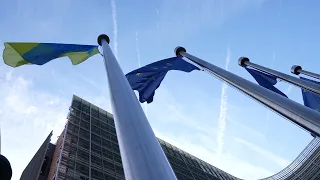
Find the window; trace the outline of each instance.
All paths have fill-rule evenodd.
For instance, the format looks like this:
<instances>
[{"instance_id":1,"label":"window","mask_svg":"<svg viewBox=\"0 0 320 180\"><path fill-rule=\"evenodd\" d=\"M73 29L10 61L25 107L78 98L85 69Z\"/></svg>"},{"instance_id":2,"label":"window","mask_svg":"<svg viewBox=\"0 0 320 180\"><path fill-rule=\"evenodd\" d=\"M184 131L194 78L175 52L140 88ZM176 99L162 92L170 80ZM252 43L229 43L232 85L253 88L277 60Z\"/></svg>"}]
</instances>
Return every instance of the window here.
<instances>
[{"instance_id":1,"label":"window","mask_svg":"<svg viewBox=\"0 0 320 180\"><path fill-rule=\"evenodd\" d=\"M80 149L78 149L77 156L77 157L85 163L88 164L89 160L89 153L84 151Z\"/></svg>"},{"instance_id":2,"label":"window","mask_svg":"<svg viewBox=\"0 0 320 180\"><path fill-rule=\"evenodd\" d=\"M109 141L102 138L102 145L107 148L111 149L111 144L113 144Z\"/></svg>"},{"instance_id":3,"label":"window","mask_svg":"<svg viewBox=\"0 0 320 180\"><path fill-rule=\"evenodd\" d=\"M81 109L81 102L76 100L73 101L71 106L74 108Z\"/></svg>"},{"instance_id":4,"label":"window","mask_svg":"<svg viewBox=\"0 0 320 180\"><path fill-rule=\"evenodd\" d=\"M120 151L119 146L116 144L112 143L112 148L114 151L119 153Z\"/></svg>"},{"instance_id":5,"label":"window","mask_svg":"<svg viewBox=\"0 0 320 180\"><path fill-rule=\"evenodd\" d=\"M79 118L80 118L81 111L77 109L73 108L70 112L70 114L75 116Z\"/></svg>"},{"instance_id":6,"label":"window","mask_svg":"<svg viewBox=\"0 0 320 180\"><path fill-rule=\"evenodd\" d=\"M101 152L101 147L95 144L91 143L91 150L92 152L97 154L97 155L101 156L102 150Z\"/></svg>"},{"instance_id":7,"label":"window","mask_svg":"<svg viewBox=\"0 0 320 180\"><path fill-rule=\"evenodd\" d=\"M100 145L101 143L101 137L98 136L92 133L91 134L91 140L96 143Z\"/></svg>"},{"instance_id":8,"label":"window","mask_svg":"<svg viewBox=\"0 0 320 180\"><path fill-rule=\"evenodd\" d=\"M99 120L104 123L108 123L108 120L106 116L103 116L100 114Z\"/></svg>"},{"instance_id":9,"label":"window","mask_svg":"<svg viewBox=\"0 0 320 180\"><path fill-rule=\"evenodd\" d=\"M99 180L103 180L103 173L102 172L95 169L91 169L91 174L93 178L95 178Z\"/></svg>"},{"instance_id":10,"label":"window","mask_svg":"<svg viewBox=\"0 0 320 180\"><path fill-rule=\"evenodd\" d=\"M111 140L110 133L109 132L102 130L101 131L101 136L104 137L104 138L109 140L110 138Z\"/></svg>"},{"instance_id":11,"label":"window","mask_svg":"<svg viewBox=\"0 0 320 180\"><path fill-rule=\"evenodd\" d=\"M114 164L108 161L104 160L103 161L103 166L104 170L108 170L109 171L115 172L115 168Z\"/></svg>"},{"instance_id":12,"label":"window","mask_svg":"<svg viewBox=\"0 0 320 180\"><path fill-rule=\"evenodd\" d=\"M96 118L99 119L99 113L97 109L94 109L92 106L91 112L91 116Z\"/></svg>"},{"instance_id":13,"label":"window","mask_svg":"<svg viewBox=\"0 0 320 180\"><path fill-rule=\"evenodd\" d=\"M102 155L103 157L108 159L113 160L113 153L109 150L102 148Z\"/></svg>"},{"instance_id":14,"label":"window","mask_svg":"<svg viewBox=\"0 0 320 180\"><path fill-rule=\"evenodd\" d=\"M82 112L81 115L81 119L86 120L88 122L90 122L90 116L87 114Z\"/></svg>"},{"instance_id":15,"label":"window","mask_svg":"<svg viewBox=\"0 0 320 180\"><path fill-rule=\"evenodd\" d=\"M79 133L80 137L81 137L89 140L90 139L90 135L89 131L85 130L81 128L80 129Z\"/></svg>"},{"instance_id":16,"label":"window","mask_svg":"<svg viewBox=\"0 0 320 180\"><path fill-rule=\"evenodd\" d=\"M80 125L81 128L85 128L84 129L89 131L90 129L90 124L87 122L83 120L81 120Z\"/></svg>"},{"instance_id":17,"label":"window","mask_svg":"<svg viewBox=\"0 0 320 180\"><path fill-rule=\"evenodd\" d=\"M90 109L88 105L84 104L82 104L82 109L81 110L86 113L89 114L90 114Z\"/></svg>"},{"instance_id":18,"label":"window","mask_svg":"<svg viewBox=\"0 0 320 180\"><path fill-rule=\"evenodd\" d=\"M114 127L115 126L114 121L113 119L109 118L108 119L108 124L112 125Z\"/></svg>"},{"instance_id":19,"label":"window","mask_svg":"<svg viewBox=\"0 0 320 180\"><path fill-rule=\"evenodd\" d=\"M111 136L111 139L113 142L118 144L117 136L113 135L109 135Z\"/></svg>"},{"instance_id":20,"label":"window","mask_svg":"<svg viewBox=\"0 0 320 180\"><path fill-rule=\"evenodd\" d=\"M68 125L68 130L69 130L74 133L78 133L79 129L79 127L70 123Z\"/></svg>"},{"instance_id":21,"label":"window","mask_svg":"<svg viewBox=\"0 0 320 180\"><path fill-rule=\"evenodd\" d=\"M102 167L102 162L101 158L94 155L91 155L91 163L96 166L101 167Z\"/></svg>"},{"instance_id":22,"label":"window","mask_svg":"<svg viewBox=\"0 0 320 180\"><path fill-rule=\"evenodd\" d=\"M79 146L85 149L89 150L89 142L85 140L80 138L78 144Z\"/></svg>"},{"instance_id":23,"label":"window","mask_svg":"<svg viewBox=\"0 0 320 180\"><path fill-rule=\"evenodd\" d=\"M76 156L77 148L76 148L72 146L71 145L68 156L71 158L75 158Z\"/></svg>"},{"instance_id":24,"label":"window","mask_svg":"<svg viewBox=\"0 0 320 180\"><path fill-rule=\"evenodd\" d=\"M76 165L76 171L80 173L88 176L89 174L89 167L85 165L78 163Z\"/></svg>"},{"instance_id":25,"label":"window","mask_svg":"<svg viewBox=\"0 0 320 180\"><path fill-rule=\"evenodd\" d=\"M76 145L78 141L78 140L77 136L76 136L69 134L67 135L67 139L70 139L70 143Z\"/></svg>"},{"instance_id":26,"label":"window","mask_svg":"<svg viewBox=\"0 0 320 180\"><path fill-rule=\"evenodd\" d=\"M124 174L123 168L121 166L117 166L116 164L115 169L116 167L116 173L123 174Z\"/></svg>"},{"instance_id":27,"label":"window","mask_svg":"<svg viewBox=\"0 0 320 180\"><path fill-rule=\"evenodd\" d=\"M68 119L69 119L70 122L76 125L79 125L80 119L75 116L71 114Z\"/></svg>"},{"instance_id":28,"label":"window","mask_svg":"<svg viewBox=\"0 0 320 180\"><path fill-rule=\"evenodd\" d=\"M100 136L101 135L100 130L100 128L95 126L91 126L91 131L96 134Z\"/></svg>"},{"instance_id":29,"label":"window","mask_svg":"<svg viewBox=\"0 0 320 180\"><path fill-rule=\"evenodd\" d=\"M104 180L116 180L116 178L114 178L114 177L107 174L104 174Z\"/></svg>"},{"instance_id":30,"label":"window","mask_svg":"<svg viewBox=\"0 0 320 180\"><path fill-rule=\"evenodd\" d=\"M120 155L114 154L113 153L114 160L120 164L122 164L121 157Z\"/></svg>"},{"instance_id":31,"label":"window","mask_svg":"<svg viewBox=\"0 0 320 180\"><path fill-rule=\"evenodd\" d=\"M97 119L92 117L91 120L92 124L98 127L100 127L100 121Z\"/></svg>"},{"instance_id":32,"label":"window","mask_svg":"<svg viewBox=\"0 0 320 180\"><path fill-rule=\"evenodd\" d=\"M70 159L68 159L67 162L67 167L70 169L74 169L75 165L75 161Z\"/></svg>"},{"instance_id":33,"label":"window","mask_svg":"<svg viewBox=\"0 0 320 180\"><path fill-rule=\"evenodd\" d=\"M116 134L116 129L114 127L110 127L110 129L109 129L112 134Z\"/></svg>"}]
</instances>

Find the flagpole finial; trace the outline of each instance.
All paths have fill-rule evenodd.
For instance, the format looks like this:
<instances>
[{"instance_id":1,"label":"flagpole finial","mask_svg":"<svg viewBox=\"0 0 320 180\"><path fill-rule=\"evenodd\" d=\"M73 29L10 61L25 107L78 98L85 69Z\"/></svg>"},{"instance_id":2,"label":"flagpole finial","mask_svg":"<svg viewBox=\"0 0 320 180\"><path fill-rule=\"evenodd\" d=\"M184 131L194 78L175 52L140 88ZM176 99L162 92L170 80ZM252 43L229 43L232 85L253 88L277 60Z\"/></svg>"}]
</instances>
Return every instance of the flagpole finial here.
<instances>
[{"instance_id":1,"label":"flagpole finial","mask_svg":"<svg viewBox=\"0 0 320 180\"><path fill-rule=\"evenodd\" d=\"M181 57L181 55L182 57L181 52L186 52L186 49L184 47L178 46L177 46L174 51L177 57Z\"/></svg>"},{"instance_id":2,"label":"flagpole finial","mask_svg":"<svg viewBox=\"0 0 320 180\"><path fill-rule=\"evenodd\" d=\"M108 45L110 43L110 39L107 35L103 34L99 35L99 36L97 40L98 43L101 47L102 45L102 41L103 39L107 41Z\"/></svg>"},{"instance_id":3,"label":"flagpole finial","mask_svg":"<svg viewBox=\"0 0 320 180\"><path fill-rule=\"evenodd\" d=\"M250 62L249 59L250 58L244 57L240 57L238 61L238 63L240 66L245 67L246 65L245 64L246 62Z\"/></svg>"},{"instance_id":4,"label":"flagpole finial","mask_svg":"<svg viewBox=\"0 0 320 180\"><path fill-rule=\"evenodd\" d=\"M302 69L302 67L297 65L295 65L291 67L291 72L296 75L299 75L301 73L297 71L301 71Z\"/></svg>"}]
</instances>

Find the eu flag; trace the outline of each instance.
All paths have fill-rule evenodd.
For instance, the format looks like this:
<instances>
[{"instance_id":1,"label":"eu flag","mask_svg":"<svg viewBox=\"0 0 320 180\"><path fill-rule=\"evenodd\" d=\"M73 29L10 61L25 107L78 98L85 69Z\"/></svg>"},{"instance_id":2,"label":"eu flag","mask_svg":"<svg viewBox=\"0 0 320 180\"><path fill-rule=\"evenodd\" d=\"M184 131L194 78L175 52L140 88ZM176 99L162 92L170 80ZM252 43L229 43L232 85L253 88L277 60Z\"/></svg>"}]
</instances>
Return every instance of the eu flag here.
<instances>
[{"instance_id":1,"label":"eu flag","mask_svg":"<svg viewBox=\"0 0 320 180\"><path fill-rule=\"evenodd\" d=\"M177 70L186 72L190 72L194 70L200 70L200 69L193 65L187 62L180 57L173 57L166 59L162 60L152 63L140 68L126 74L126 77L133 90L137 90L139 93L139 101L142 103L146 101L147 103L151 103L153 101L154 93L155 95L155 90L159 87L161 83L168 71L173 70Z\"/></svg>"},{"instance_id":2,"label":"eu flag","mask_svg":"<svg viewBox=\"0 0 320 180\"><path fill-rule=\"evenodd\" d=\"M320 96L312 92L306 90L302 88L301 87L303 99L304 103L304 105L310 108L320 112ZM309 79L301 77L300 78L300 79L312 82L313 83L320 84L320 82L319 82Z\"/></svg>"},{"instance_id":3,"label":"eu flag","mask_svg":"<svg viewBox=\"0 0 320 180\"><path fill-rule=\"evenodd\" d=\"M285 97L288 97L285 94L275 87L274 86L277 82L277 78L274 76L267 74L261 72L253 69L247 68L245 68L253 77L258 83L259 85L264 87L281 95Z\"/></svg>"}]
</instances>

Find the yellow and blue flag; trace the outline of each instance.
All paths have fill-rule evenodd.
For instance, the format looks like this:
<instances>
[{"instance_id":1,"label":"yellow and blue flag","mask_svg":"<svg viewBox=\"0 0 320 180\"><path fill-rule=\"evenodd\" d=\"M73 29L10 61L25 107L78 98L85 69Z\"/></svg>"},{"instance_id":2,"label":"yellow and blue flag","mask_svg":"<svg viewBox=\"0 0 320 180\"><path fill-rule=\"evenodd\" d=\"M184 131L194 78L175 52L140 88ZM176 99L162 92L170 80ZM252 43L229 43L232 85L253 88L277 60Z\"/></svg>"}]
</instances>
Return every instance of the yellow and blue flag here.
<instances>
[{"instance_id":1,"label":"yellow and blue flag","mask_svg":"<svg viewBox=\"0 0 320 180\"><path fill-rule=\"evenodd\" d=\"M140 68L126 74L126 77L133 90L137 90L139 93L139 101L142 103L146 101L147 103L151 103L153 101L154 93L155 95L155 90L159 87L161 83L168 71L173 70L177 70L186 72L190 72L194 70L200 70L199 68L187 62L180 57L174 57L162 60L152 63Z\"/></svg>"},{"instance_id":2,"label":"yellow and blue flag","mask_svg":"<svg viewBox=\"0 0 320 180\"><path fill-rule=\"evenodd\" d=\"M306 90L302 88L301 87L303 99L304 103L304 105L310 108L320 112L320 96L312 92ZM300 79L308 81L313 83L320 84L320 82L305 78L301 77L300 78Z\"/></svg>"},{"instance_id":3,"label":"yellow and blue flag","mask_svg":"<svg viewBox=\"0 0 320 180\"><path fill-rule=\"evenodd\" d=\"M245 68L253 77L258 83L261 86L266 88L283 96L288 98L284 93L275 87L274 86L277 82L277 78L274 76L267 74L261 72L250 68L245 67Z\"/></svg>"},{"instance_id":4,"label":"yellow and blue flag","mask_svg":"<svg viewBox=\"0 0 320 180\"><path fill-rule=\"evenodd\" d=\"M94 45L84 45L70 44L48 43L30 43L8 42L4 43L5 47L3 54L3 59L6 64L12 67L16 67L27 64L42 65L54 59L62 57L68 57L71 61L74 66L86 60L90 57L98 53L98 46Z\"/></svg>"}]
</instances>

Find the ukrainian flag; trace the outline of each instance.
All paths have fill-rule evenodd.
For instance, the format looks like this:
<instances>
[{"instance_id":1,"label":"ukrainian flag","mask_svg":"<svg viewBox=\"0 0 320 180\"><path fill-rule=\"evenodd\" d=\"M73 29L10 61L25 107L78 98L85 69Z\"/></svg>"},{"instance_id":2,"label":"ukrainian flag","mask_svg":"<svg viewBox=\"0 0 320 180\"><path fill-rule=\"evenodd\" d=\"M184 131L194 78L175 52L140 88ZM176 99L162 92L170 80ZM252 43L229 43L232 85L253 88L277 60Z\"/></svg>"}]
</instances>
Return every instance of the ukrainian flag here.
<instances>
[{"instance_id":1,"label":"ukrainian flag","mask_svg":"<svg viewBox=\"0 0 320 180\"><path fill-rule=\"evenodd\" d=\"M3 59L6 64L12 67L17 67L23 65L29 64L42 65L54 59L62 57L68 57L71 61L74 66L86 60L90 57L98 53L98 46L92 45L83 45L69 44L47 43L27 43L9 42L4 43L5 47L3 54Z\"/></svg>"}]
</instances>

